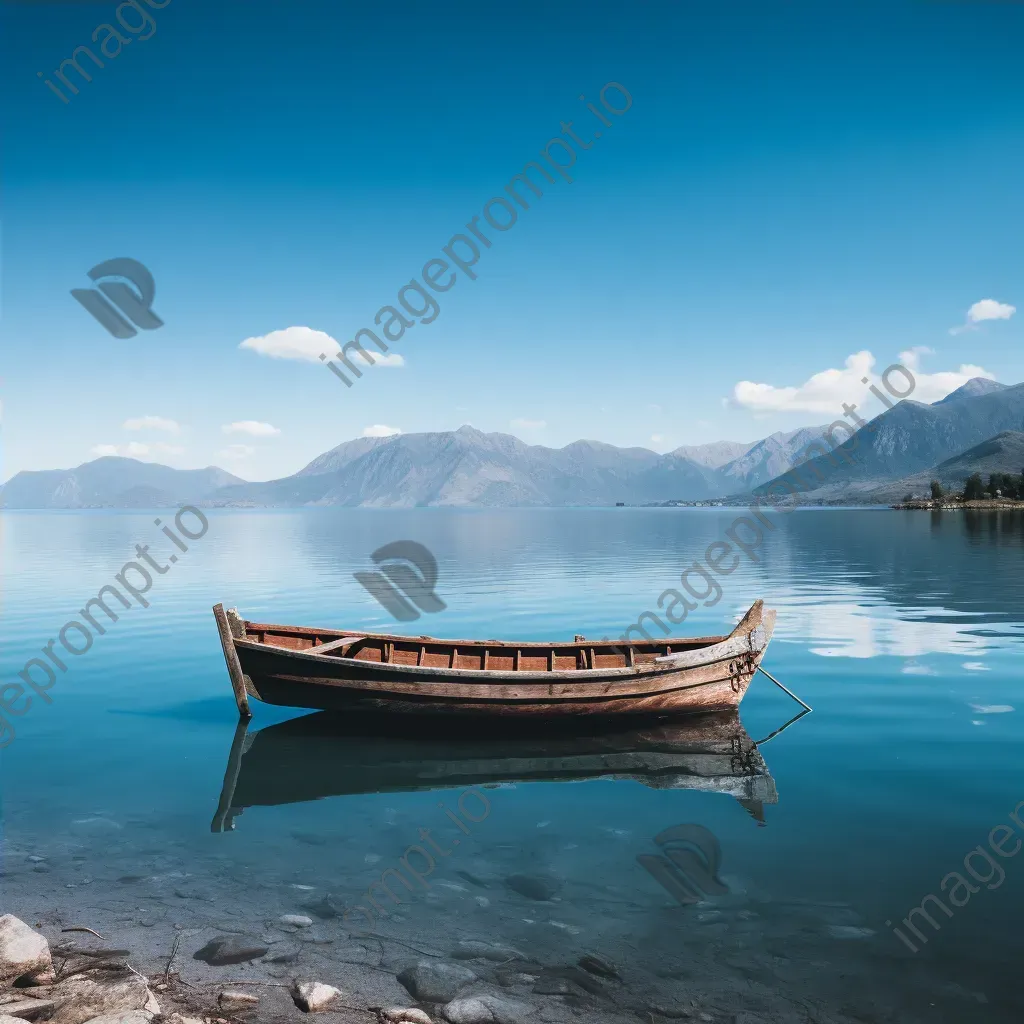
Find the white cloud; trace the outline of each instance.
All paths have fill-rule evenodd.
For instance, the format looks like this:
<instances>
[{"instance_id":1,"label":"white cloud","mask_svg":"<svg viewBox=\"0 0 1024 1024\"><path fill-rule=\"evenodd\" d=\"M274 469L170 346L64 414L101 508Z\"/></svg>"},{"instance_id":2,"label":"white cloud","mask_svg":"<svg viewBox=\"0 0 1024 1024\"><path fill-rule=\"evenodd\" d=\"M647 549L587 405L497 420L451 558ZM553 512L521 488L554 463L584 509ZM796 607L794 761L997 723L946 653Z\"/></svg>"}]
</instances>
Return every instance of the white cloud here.
<instances>
[{"instance_id":1,"label":"white cloud","mask_svg":"<svg viewBox=\"0 0 1024 1024\"><path fill-rule=\"evenodd\" d=\"M181 427L175 420L153 415L146 415L141 417L131 418L123 423L122 428L130 431L149 430L157 430L175 434L179 433Z\"/></svg>"},{"instance_id":2,"label":"white cloud","mask_svg":"<svg viewBox=\"0 0 1024 1024\"><path fill-rule=\"evenodd\" d=\"M319 362L321 354L331 357L340 350L340 345L329 335L324 332L301 326L295 326L280 330L273 331L263 336L251 337L240 343L239 348L251 350L272 358Z\"/></svg>"},{"instance_id":3,"label":"white cloud","mask_svg":"<svg viewBox=\"0 0 1024 1024\"><path fill-rule=\"evenodd\" d=\"M325 332L302 326L293 326L280 330L273 331L265 335L247 338L239 344L239 349L247 349L271 358L317 362L322 362L321 355L333 360L339 353L342 345ZM367 357L362 356L358 350L350 350L350 358L362 364L380 367L400 367L405 365L405 359L398 353L381 353L367 348Z\"/></svg>"},{"instance_id":4,"label":"white cloud","mask_svg":"<svg viewBox=\"0 0 1024 1024\"><path fill-rule=\"evenodd\" d=\"M225 459L235 460L247 458L251 456L255 453L256 449L251 446L239 443L229 445L218 453L218 456Z\"/></svg>"},{"instance_id":5,"label":"white cloud","mask_svg":"<svg viewBox=\"0 0 1024 1024\"><path fill-rule=\"evenodd\" d=\"M658 434L652 434L650 440L655 443L662 443L664 440L664 435Z\"/></svg>"},{"instance_id":6,"label":"white cloud","mask_svg":"<svg viewBox=\"0 0 1024 1024\"><path fill-rule=\"evenodd\" d=\"M950 329L951 334L956 334L975 329L979 323L992 320L1008 320L1016 313L1016 307L993 299L983 299L973 304L967 312L964 324Z\"/></svg>"},{"instance_id":7,"label":"white cloud","mask_svg":"<svg viewBox=\"0 0 1024 1024\"><path fill-rule=\"evenodd\" d=\"M510 426L515 429L519 429L529 431L543 430L547 425L546 421L540 420L534 420L523 418L517 418L510 421Z\"/></svg>"},{"instance_id":8,"label":"white cloud","mask_svg":"<svg viewBox=\"0 0 1024 1024\"><path fill-rule=\"evenodd\" d=\"M832 414L839 414L844 402L856 402L868 394L868 386L862 382L876 362L870 351L864 350L848 356L843 369L827 369L813 375L803 385L778 387L768 384L742 380L734 386L731 404L759 413L799 411Z\"/></svg>"},{"instance_id":9,"label":"white cloud","mask_svg":"<svg viewBox=\"0 0 1024 1024\"><path fill-rule=\"evenodd\" d=\"M372 365L379 367L401 367L405 365L405 361L403 356L397 353L381 354L367 350L367 355L372 357ZM363 357L357 352L354 351L350 354L362 363L366 363L367 359Z\"/></svg>"},{"instance_id":10,"label":"white cloud","mask_svg":"<svg viewBox=\"0 0 1024 1024\"><path fill-rule=\"evenodd\" d=\"M402 432L400 428L379 424L364 427L361 436L366 437L384 437L401 434Z\"/></svg>"},{"instance_id":11,"label":"white cloud","mask_svg":"<svg viewBox=\"0 0 1024 1024\"><path fill-rule=\"evenodd\" d=\"M149 445L134 441L125 445L97 444L90 450L92 454L99 456L118 456L134 458L141 458L151 454L153 448ZM171 446L159 445L155 448L166 449ZM179 453L183 450L178 448L169 453Z\"/></svg>"},{"instance_id":12,"label":"white cloud","mask_svg":"<svg viewBox=\"0 0 1024 1024\"><path fill-rule=\"evenodd\" d=\"M942 371L931 374L926 373L920 366L921 355L933 355L934 351L924 346L919 346L899 354L899 360L914 376L915 386L910 398L921 403L933 403L945 397L971 379L977 377L995 379L994 374L975 364L962 364L956 371ZM900 390L908 383L898 374L893 374L892 385Z\"/></svg>"},{"instance_id":13,"label":"white cloud","mask_svg":"<svg viewBox=\"0 0 1024 1024\"><path fill-rule=\"evenodd\" d=\"M280 429L266 422L247 420L223 425L221 430L226 434L245 434L255 437L267 437L281 434Z\"/></svg>"},{"instance_id":14,"label":"white cloud","mask_svg":"<svg viewBox=\"0 0 1024 1024\"><path fill-rule=\"evenodd\" d=\"M742 381L736 384L727 405L748 409L754 413L809 412L838 416L845 402L860 405L866 401L879 405L869 391L870 383L882 391L879 381L870 377L877 360L870 351L863 350L847 357L843 369L829 368L813 375L802 385L777 387L771 384ZM921 356L935 354L930 348L919 346L899 354L899 361L914 375L915 387L909 397L918 402L931 403L944 397L974 377L996 378L982 367L963 363L956 371L944 371L928 374L921 368ZM903 390L908 383L901 374L895 372L891 378L892 387Z\"/></svg>"}]
</instances>

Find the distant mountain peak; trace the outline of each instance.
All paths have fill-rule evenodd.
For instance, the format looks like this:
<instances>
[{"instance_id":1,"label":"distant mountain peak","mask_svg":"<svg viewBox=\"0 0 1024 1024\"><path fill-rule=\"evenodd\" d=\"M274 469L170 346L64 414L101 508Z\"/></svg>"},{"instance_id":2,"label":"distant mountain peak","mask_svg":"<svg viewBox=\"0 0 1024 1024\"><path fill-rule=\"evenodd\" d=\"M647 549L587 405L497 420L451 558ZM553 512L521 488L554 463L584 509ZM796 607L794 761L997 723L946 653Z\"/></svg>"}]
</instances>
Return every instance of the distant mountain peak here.
<instances>
[{"instance_id":1,"label":"distant mountain peak","mask_svg":"<svg viewBox=\"0 0 1024 1024\"><path fill-rule=\"evenodd\" d=\"M1007 385L1002 384L990 378L974 377L948 395L932 404L940 405L966 398L977 397L1006 389Z\"/></svg>"}]
</instances>

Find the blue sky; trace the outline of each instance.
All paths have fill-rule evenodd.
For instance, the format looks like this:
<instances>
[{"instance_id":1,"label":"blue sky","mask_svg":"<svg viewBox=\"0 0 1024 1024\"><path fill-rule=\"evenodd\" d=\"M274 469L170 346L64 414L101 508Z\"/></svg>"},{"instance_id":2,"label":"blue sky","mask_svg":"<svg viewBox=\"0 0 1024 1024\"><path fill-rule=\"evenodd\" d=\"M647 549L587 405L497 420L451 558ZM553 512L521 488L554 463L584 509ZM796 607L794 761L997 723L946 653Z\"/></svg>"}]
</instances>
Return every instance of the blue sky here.
<instances>
[{"instance_id":1,"label":"blue sky","mask_svg":"<svg viewBox=\"0 0 1024 1024\"><path fill-rule=\"evenodd\" d=\"M380 424L409 432L472 425L558 446L582 437L661 450L724 438L742 440L835 418L873 356L876 372L910 351L928 399L978 368L1009 384L1024 380L1020 322L1008 312L1024 299L1024 263L1022 5L971 3L514 4L380 5L167 2L158 10L140 2L156 29L123 12L140 30L65 105L41 81L103 24L115 22L116 3L13 4L2 9L5 168L2 301L3 480L20 470L74 466L102 451L131 451L181 468L217 464L251 480L288 474L324 450ZM344 343L373 317L554 136L563 120L593 143L571 168L572 184L557 179L479 259L476 276L437 296L441 312L391 346L404 365L373 367L348 390L319 361L264 356L241 342L304 326ZM126 255L152 270L161 329L113 339L70 295L96 263ZM586 108L610 80L629 90L633 106L605 129Z\"/></svg>"}]
</instances>

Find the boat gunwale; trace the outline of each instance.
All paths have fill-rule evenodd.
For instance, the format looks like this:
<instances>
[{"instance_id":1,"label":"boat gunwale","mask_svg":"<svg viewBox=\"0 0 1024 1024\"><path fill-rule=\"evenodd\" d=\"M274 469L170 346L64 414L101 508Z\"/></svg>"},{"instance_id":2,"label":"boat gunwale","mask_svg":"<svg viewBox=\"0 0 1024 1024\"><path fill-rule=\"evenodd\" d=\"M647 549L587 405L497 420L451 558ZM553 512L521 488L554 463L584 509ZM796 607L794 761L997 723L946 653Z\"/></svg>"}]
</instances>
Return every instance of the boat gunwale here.
<instances>
[{"instance_id":1,"label":"boat gunwale","mask_svg":"<svg viewBox=\"0 0 1024 1024\"><path fill-rule=\"evenodd\" d=\"M529 683L551 686L555 677L591 681L596 684L603 680L611 682L648 677L654 678L713 665L733 657L759 653L766 648L773 632L770 620L766 627L760 622L745 631L718 638L716 643L666 656L656 661L634 666L560 669L536 671L413 665L348 658L332 654L318 655L315 646L301 651L254 640L234 638L235 647L254 652L269 651L278 656L321 665L334 665L387 676L405 675L427 679L487 680L496 683ZM755 647L753 635L759 628L761 632L760 643ZM561 645L547 645L552 649ZM460 646L457 640L451 646Z\"/></svg>"},{"instance_id":2,"label":"boat gunwale","mask_svg":"<svg viewBox=\"0 0 1024 1024\"><path fill-rule=\"evenodd\" d=\"M605 647L610 648L656 646L683 644L705 647L714 645L730 638L734 633L701 637L667 637L662 640L590 640L557 642L549 641L477 640L416 635L394 634L326 628L306 627L241 620L247 631L276 632L304 635L345 637L354 635L360 639L380 639L389 641L414 642L462 647L503 647L513 649L551 649ZM260 646L277 647L261 641L235 637L236 642L256 643ZM296 653L291 648L276 648Z\"/></svg>"}]
</instances>

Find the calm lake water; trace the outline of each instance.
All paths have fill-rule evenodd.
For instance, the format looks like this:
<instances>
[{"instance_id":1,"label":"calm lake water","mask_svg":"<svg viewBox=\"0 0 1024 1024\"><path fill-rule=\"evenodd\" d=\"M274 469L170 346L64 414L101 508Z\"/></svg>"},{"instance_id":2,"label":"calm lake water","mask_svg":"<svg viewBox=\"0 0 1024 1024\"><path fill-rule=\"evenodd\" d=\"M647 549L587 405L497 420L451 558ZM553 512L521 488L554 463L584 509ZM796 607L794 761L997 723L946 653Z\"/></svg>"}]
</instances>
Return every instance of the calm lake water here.
<instances>
[{"instance_id":1,"label":"calm lake water","mask_svg":"<svg viewBox=\"0 0 1024 1024\"><path fill-rule=\"evenodd\" d=\"M361 791L311 801L301 762L286 769L278 795L299 801L246 807L232 831L210 832L229 762L237 717L210 609L219 600L252 619L449 636L538 639L619 636L734 520L729 510L349 510L209 512L209 530L151 588L150 607L127 610L66 673L14 723L18 736L3 750L4 910L50 925L90 925L139 951L139 961L162 969L174 934L182 934L183 961L219 928L260 935L283 913L349 906L428 829L452 852L379 932L446 956L457 939L507 944L546 964L570 964L588 950L616 964L621 976L598 1000L593 1019L648 1019L643 1002L695 1008L712 1019L875 1021L1012 1021L1024 1017L1019 975L1024 856L993 856L988 837L1024 799L1024 517L1016 513L803 510L776 520L758 554L722 580L722 599L691 614L678 633L726 633L756 596L778 610L778 625L764 665L815 709L760 748L779 796L763 810L764 824L728 793L648 786L634 779L519 783L487 788L490 811L465 835L444 815L468 786L379 793L371 770ZM161 564L175 550L147 513L3 513L2 683L13 683L22 667L144 543ZM416 539L436 553L444 612L396 625L351 576L378 546L397 539ZM708 829L720 842L719 888L698 903L681 905L636 859L660 853L653 837L684 823ZM354 942L340 919L320 912L301 954L329 981L332 964L373 948L373 981L394 1001L403 946ZM758 741L791 719L800 707L758 675L742 705L742 727ZM942 895L953 916L932 910L939 932L916 920L928 940L914 953L890 931L929 893ZM573 998L540 991L526 998L546 1020L561 1020ZM954 870L977 890L956 908L938 886ZM256 705L250 735L302 713ZM358 973L346 976L352 1003L373 1002ZM521 891L546 884L550 900Z\"/></svg>"}]
</instances>

